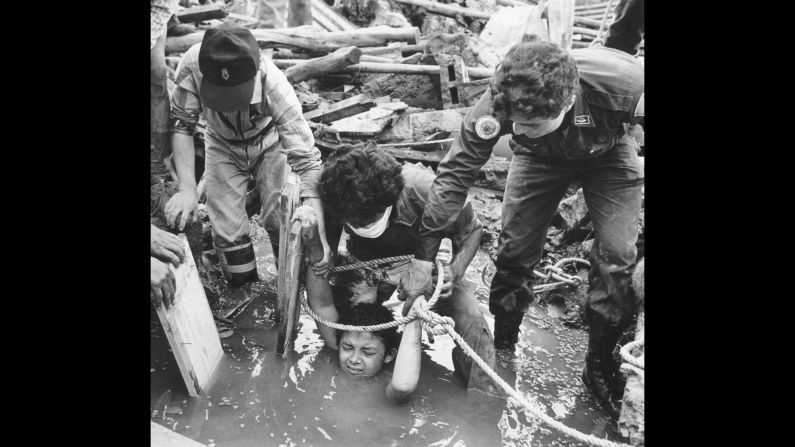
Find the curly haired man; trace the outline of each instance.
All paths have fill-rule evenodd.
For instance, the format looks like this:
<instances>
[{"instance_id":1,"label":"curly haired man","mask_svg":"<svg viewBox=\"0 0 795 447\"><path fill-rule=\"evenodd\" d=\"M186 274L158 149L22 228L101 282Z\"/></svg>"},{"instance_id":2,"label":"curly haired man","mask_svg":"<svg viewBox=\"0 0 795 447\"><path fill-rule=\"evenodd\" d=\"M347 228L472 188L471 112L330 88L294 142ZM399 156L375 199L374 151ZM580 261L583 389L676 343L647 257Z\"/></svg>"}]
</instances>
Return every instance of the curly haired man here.
<instances>
[{"instance_id":1,"label":"curly haired man","mask_svg":"<svg viewBox=\"0 0 795 447\"><path fill-rule=\"evenodd\" d=\"M362 147L347 147L339 149L326 160L318 181L318 191L327 219L326 225L331 246L335 247L343 226L350 237L347 246L353 261L365 261L409 254L414 251L423 210L434 178L433 172L421 166L409 164L403 165L372 143ZM495 357L492 334L474 295L474 286L462 277L475 254L482 235L482 227L470 204L466 204L456 220L443 233L443 237L450 237L454 254L449 264L444 267L444 280L439 298L432 310L453 319L456 331L489 365L494 365ZM383 267L379 266L366 271L363 280L351 280L347 296L335 295L335 305L343 316L349 307L365 303L383 303L394 292L403 275L412 266L408 260ZM492 395L499 395L487 374L457 346L452 353L454 366L468 387L478 389ZM413 304L414 300L403 305L403 315L407 314ZM431 292L425 297L430 300Z\"/></svg>"},{"instance_id":2,"label":"curly haired man","mask_svg":"<svg viewBox=\"0 0 795 447\"><path fill-rule=\"evenodd\" d=\"M430 271L444 231L461 211L468 191L501 135L509 135L513 156L507 180L496 264L497 272L491 285L489 310L495 315L495 346L512 350L525 312L533 300L533 268L541 258L549 224L571 182L580 181L595 231L588 293L584 305L584 316L589 325L589 341L583 380L607 411L617 416L620 392L611 353L623 329L631 320L634 304L630 278L636 261L639 216L644 173L627 127L643 120L644 71L642 63L624 52L610 48L587 48L568 51L553 43L535 40L514 45L498 68L490 86L464 120L459 134L440 166L422 216L416 252L411 271L404 278L402 297L409 301L431 288Z\"/></svg>"}]
</instances>

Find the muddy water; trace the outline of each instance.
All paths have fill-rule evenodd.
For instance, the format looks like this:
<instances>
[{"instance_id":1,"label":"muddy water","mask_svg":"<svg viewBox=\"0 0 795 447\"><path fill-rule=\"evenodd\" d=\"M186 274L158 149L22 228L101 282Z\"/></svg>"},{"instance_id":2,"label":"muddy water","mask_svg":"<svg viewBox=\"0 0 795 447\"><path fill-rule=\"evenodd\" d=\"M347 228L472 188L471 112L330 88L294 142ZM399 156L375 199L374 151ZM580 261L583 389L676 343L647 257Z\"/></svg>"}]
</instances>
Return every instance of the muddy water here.
<instances>
[{"instance_id":1,"label":"muddy water","mask_svg":"<svg viewBox=\"0 0 795 447\"><path fill-rule=\"evenodd\" d=\"M336 352L325 348L313 320L302 312L294 350L285 360L275 355L276 330L271 318L275 308L275 295L270 287L249 289L257 296L235 321L238 325L232 336L222 340L225 354L207 391L200 398L190 398L187 394L161 328L153 323L151 350L151 397L153 420L201 443L219 446L268 446L272 445L353 446L513 446L582 445L577 442L541 424L519 406L475 391L466 391L454 373L450 353L454 342L448 337L437 337L434 344L425 346L419 386L408 405L396 406L387 401L384 390L391 374L388 370L371 379L353 380L344 375L338 367ZM597 406L580 381L587 337L583 331L565 327L543 308L532 308L524 320L519 342L514 353L500 352L498 373L530 401L566 424L599 437L620 440L613 421ZM478 298L485 309L489 289L481 281L481 269L491 261L480 251L466 274L469 279L479 284ZM155 404L166 390L171 390L172 396L165 413ZM257 244L258 264L267 261L266 244ZM273 282L272 273L264 273L263 283ZM261 264L259 272L269 272Z\"/></svg>"}]
</instances>

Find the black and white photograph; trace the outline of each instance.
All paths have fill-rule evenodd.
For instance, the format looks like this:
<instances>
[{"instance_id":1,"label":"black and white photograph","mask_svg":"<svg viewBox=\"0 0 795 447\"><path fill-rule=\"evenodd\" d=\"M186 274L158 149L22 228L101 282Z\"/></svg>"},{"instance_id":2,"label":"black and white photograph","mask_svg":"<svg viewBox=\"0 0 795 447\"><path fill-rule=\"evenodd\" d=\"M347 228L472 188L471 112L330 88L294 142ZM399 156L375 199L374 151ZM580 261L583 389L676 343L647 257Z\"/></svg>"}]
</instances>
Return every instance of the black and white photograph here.
<instances>
[{"instance_id":1,"label":"black and white photograph","mask_svg":"<svg viewBox=\"0 0 795 447\"><path fill-rule=\"evenodd\" d=\"M152 447L336 446L477 447L633 447L645 445L645 162L645 0L150 0L150 438Z\"/></svg>"}]
</instances>

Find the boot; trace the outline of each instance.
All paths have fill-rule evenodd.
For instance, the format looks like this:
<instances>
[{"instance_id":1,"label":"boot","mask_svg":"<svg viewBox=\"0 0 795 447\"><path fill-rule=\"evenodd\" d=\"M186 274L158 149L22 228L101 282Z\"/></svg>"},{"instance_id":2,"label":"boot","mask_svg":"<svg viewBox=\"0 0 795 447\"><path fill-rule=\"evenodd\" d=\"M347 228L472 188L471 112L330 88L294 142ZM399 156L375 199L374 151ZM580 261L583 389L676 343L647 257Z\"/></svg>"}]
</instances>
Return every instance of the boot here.
<instances>
[{"instance_id":1,"label":"boot","mask_svg":"<svg viewBox=\"0 0 795 447\"><path fill-rule=\"evenodd\" d=\"M230 247L221 248L216 246L216 251L222 261L222 268L229 285L234 287L238 287L249 282L253 282L258 280L255 255L253 248L252 243L249 241L242 244Z\"/></svg>"},{"instance_id":2,"label":"boot","mask_svg":"<svg viewBox=\"0 0 795 447\"><path fill-rule=\"evenodd\" d=\"M592 322L589 326L589 339L582 379L584 383L594 396L602 408L615 418L619 416L621 406L615 388L613 381L617 366L613 359L612 354L621 332L620 327L606 325L602 323Z\"/></svg>"},{"instance_id":3,"label":"boot","mask_svg":"<svg viewBox=\"0 0 795 447\"><path fill-rule=\"evenodd\" d=\"M494 344L496 349L513 349L518 340L518 335L522 320L524 316L524 312L507 312L502 310L495 313L494 338Z\"/></svg>"}]
</instances>

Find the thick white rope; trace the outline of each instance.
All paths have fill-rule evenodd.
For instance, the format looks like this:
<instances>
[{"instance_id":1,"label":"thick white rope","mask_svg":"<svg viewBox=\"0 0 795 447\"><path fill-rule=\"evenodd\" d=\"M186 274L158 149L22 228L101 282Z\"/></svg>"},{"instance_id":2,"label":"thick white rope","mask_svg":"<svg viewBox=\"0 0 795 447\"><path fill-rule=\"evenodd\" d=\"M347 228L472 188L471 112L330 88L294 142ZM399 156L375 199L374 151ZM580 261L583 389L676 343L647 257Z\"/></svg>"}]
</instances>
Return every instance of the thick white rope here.
<instances>
[{"instance_id":1,"label":"thick white rope","mask_svg":"<svg viewBox=\"0 0 795 447\"><path fill-rule=\"evenodd\" d=\"M444 277L442 262L437 260L438 275L437 284L431 299L426 302L423 296L418 297L408 315L389 323L369 326L358 326L344 325L328 321L319 316L308 306L305 289L302 293L302 303L307 313L319 323L332 328L350 331L377 331L401 325L421 317L423 328L430 334L440 335L446 333L450 335L466 354L470 356L489 376L496 383L506 392L535 416L548 425L569 436L589 444L602 447L632 447L627 444L619 443L580 432L545 414L543 410L531 404L498 375L465 341L454 329L454 321L449 317L442 317L429 309L438 300ZM564 259L557 263L562 264ZM398 293L396 289L393 295Z\"/></svg>"}]
</instances>

